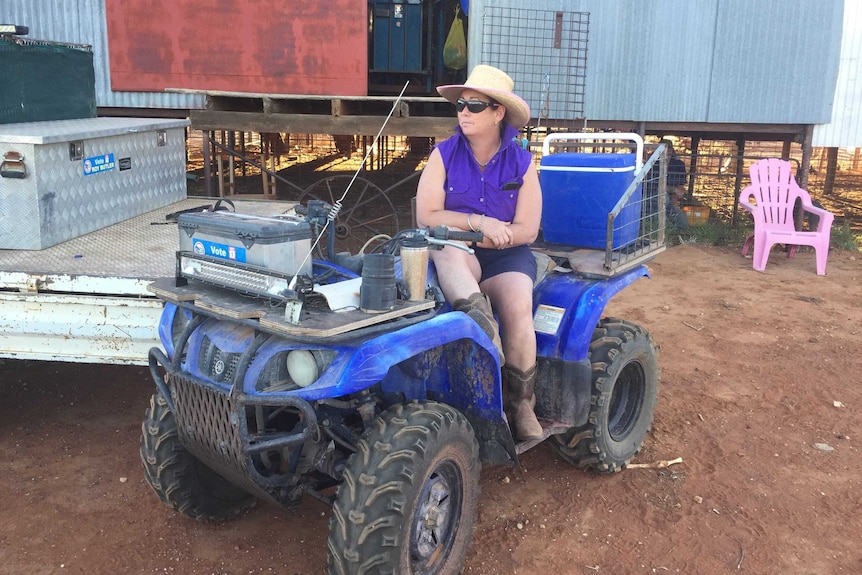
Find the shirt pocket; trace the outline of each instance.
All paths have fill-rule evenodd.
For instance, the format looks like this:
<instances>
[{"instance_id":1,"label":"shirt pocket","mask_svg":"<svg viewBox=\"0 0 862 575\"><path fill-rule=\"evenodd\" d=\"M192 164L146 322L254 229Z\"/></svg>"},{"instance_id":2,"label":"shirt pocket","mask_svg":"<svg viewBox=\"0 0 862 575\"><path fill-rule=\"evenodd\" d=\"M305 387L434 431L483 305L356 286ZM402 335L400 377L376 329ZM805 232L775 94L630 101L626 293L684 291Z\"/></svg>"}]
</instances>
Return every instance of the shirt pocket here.
<instances>
[{"instance_id":1,"label":"shirt pocket","mask_svg":"<svg viewBox=\"0 0 862 575\"><path fill-rule=\"evenodd\" d=\"M520 190L524 182L523 177L519 176L514 176L507 179L503 179L500 183L500 191L509 194L515 193Z\"/></svg>"},{"instance_id":2,"label":"shirt pocket","mask_svg":"<svg viewBox=\"0 0 862 575\"><path fill-rule=\"evenodd\" d=\"M445 189L447 195L462 195L467 193L470 188L470 183L469 179L448 177L446 182Z\"/></svg>"},{"instance_id":3,"label":"shirt pocket","mask_svg":"<svg viewBox=\"0 0 862 575\"><path fill-rule=\"evenodd\" d=\"M449 210L465 212L477 211L478 206L480 204L476 194L470 193L472 185L468 178L448 178L445 185L446 194L445 203L445 208Z\"/></svg>"}]
</instances>

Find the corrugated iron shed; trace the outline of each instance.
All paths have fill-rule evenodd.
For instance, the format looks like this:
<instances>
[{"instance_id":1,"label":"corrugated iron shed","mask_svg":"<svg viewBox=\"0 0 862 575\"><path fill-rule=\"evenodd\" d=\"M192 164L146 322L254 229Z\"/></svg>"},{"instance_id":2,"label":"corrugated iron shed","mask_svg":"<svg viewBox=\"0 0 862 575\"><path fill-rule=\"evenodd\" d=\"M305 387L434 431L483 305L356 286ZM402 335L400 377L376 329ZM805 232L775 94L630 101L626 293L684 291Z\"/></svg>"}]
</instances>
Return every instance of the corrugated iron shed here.
<instances>
[{"instance_id":1,"label":"corrugated iron shed","mask_svg":"<svg viewBox=\"0 0 862 575\"><path fill-rule=\"evenodd\" d=\"M650 3L639 0L534 0L529 7L534 10L589 13L589 45L586 72L585 115L588 120L621 121L777 124L804 124L828 122L837 75L844 0L658 0ZM485 22L490 18L505 17L505 7L516 8L522 4L516 0L471 0L468 48L471 66L482 61ZM524 61L522 66L542 66L541 62ZM518 69L512 71L518 86ZM518 37L513 34L512 45L517 45ZM532 90L521 84L520 90Z\"/></svg>"},{"instance_id":2,"label":"corrugated iron shed","mask_svg":"<svg viewBox=\"0 0 862 575\"><path fill-rule=\"evenodd\" d=\"M831 117L829 123L814 126L812 142L814 146L831 147L862 147L862 3L857 0L849 0L845 3L842 41L839 71Z\"/></svg>"},{"instance_id":3,"label":"corrugated iron shed","mask_svg":"<svg viewBox=\"0 0 862 575\"><path fill-rule=\"evenodd\" d=\"M87 44L93 46L94 67L96 82L96 103L99 108L150 108L170 110L201 109L205 106L205 97L201 95L155 92L116 92L111 89L109 66L108 43L106 29L106 0L1 0L0 5L0 22L29 26L27 38L79 44Z\"/></svg>"},{"instance_id":4,"label":"corrugated iron shed","mask_svg":"<svg viewBox=\"0 0 862 575\"><path fill-rule=\"evenodd\" d=\"M508 8L588 14L589 27L585 76L578 108L569 114L565 107L561 120L585 119L588 124L636 130L639 123L671 133L682 128L727 127L727 133L746 133L757 136L757 126L774 126L795 138L814 123L814 145L862 145L862 99L859 62L862 57L862 2L851 0L661 0L646 3L641 0L534 0L528 4L515 0L470 0L468 36L471 66L484 60L482 54L516 49L530 34L553 35L554 30L524 30L523 22L509 21L503 24L510 29L508 41L488 48L483 23ZM28 37L93 45L97 102L100 108L204 109L205 95L151 92L119 92L111 90L107 8L120 9L126 4L117 0L1 0L0 21L28 25L32 31ZM520 92L538 100L544 86L527 85L518 78L543 63L523 60L509 69ZM254 0L255 7L278 6L279 1ZM213 44L230 41L231 33L211 37ZM534 110L541 110L541 101L531 101ZM368 73L364 69L353 74L356 79ZM561 90L551 98L566 98ZM143 32L159 24L150 22ZM169 6L164 0L153 4Z\"/></svg>"}]
</instances>

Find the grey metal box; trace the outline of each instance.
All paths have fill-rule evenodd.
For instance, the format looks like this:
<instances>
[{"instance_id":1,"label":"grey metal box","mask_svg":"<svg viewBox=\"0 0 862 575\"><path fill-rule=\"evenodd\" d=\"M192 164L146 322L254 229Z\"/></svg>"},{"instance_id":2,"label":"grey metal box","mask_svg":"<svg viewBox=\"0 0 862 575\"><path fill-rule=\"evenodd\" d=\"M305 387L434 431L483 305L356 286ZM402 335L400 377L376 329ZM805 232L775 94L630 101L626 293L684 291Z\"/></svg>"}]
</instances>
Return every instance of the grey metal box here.
<instances>
[{"instance_id":1,"label":"grey metal box","mask_svg":"<svg viewBox=\"0 0 862 575\"><path fill-rule=\"evenodd\" d=\"M174 120L135 118L88 118L0 125L0 249L42 249L184 199L186 195L186 169L184 128L189 125L188 120Z\"/></svg>"},{"instance_id":2,"label":"grey metal box","mask_svg":"<svg viewBox=\"0 0 862 575\"><path fill-rule=\"evenodd\" d=\"M180 251L191 252L228 261L250 264L287 275L308 274L311 270L311 258L307 257L311 247L311 232L309 224L303 220L265 217L222 211L180 214L178 218Z\"/></svg>"}]
</instances>

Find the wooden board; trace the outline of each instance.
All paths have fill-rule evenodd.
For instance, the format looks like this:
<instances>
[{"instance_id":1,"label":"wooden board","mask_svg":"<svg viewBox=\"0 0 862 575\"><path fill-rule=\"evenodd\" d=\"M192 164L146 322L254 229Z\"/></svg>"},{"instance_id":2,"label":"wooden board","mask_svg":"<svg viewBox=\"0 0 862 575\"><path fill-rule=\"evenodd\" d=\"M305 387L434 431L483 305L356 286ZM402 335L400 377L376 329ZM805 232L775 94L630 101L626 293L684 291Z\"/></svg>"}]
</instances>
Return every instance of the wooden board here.
<instances>
[{"instance_id":1,"label":"wooden board","mask_svg":"<svg viewBox=\"0 0 862 575\"><path fill-rule=\"evenodd\" d=\"M423 300L418 302L409 302L397 301L394 309L381 313L368 313L357 310L312 314L307 318L302 319L298 325L291 324L285 321L283 315L270 314L261 319L261 325L284 335L324 337L329 337L392 320L410 314L434 308L435 302L431 300Z\"/></svg>"},{"instance_id":2,"label":"wooden board","mask_svg":"<svg viewBox=\"0 0 862 575\"><path fill-rule=\"evenodd\" d=\"M162 299L176 304L183 303L193 303L196 308L233 319L258 319L267 314L267 302L263 300L243 297L237 293L200 283L191 283L185 286L175 286L175 278L161 278L149 285L148 289Z\"/></svg>"},{"instance_id":3,"label":"wooden board","mask_svg":"<svg viewBox=\"0 0 862 575\"><path fill-rule=\"evenodd\" d=\"M284 320L284 306L275 305L267 300L247 297L237 293L194 281L186 286L176 286L175 278L160 278L148 286L149 290L162 299L178 305L183 304L225 318L241 320L259 320L261 329L284 336L329 337L342 334L434 308L435 303L432 299L415 302L396 301L394 309L381 313L367 313L357 309L338 312L318 310L304 312L298 325Z\"/></svg>"},{"instance_id":4,"label":"wooden board","mask_svg":"<svg viewBox=\"0 0 862 575\"><path fill-rule=\"evenodd\" d=\"M556 244L547 244L538 242L531 245L532 250L554 257L565 258L573 271L586 277L604 279L615 277L649 261L666 249L665 246L650 245L628 253L624 253L618 250L612 252L612 269L605 268L605 250L567 247Z\"/></svg>"}]
</instances>

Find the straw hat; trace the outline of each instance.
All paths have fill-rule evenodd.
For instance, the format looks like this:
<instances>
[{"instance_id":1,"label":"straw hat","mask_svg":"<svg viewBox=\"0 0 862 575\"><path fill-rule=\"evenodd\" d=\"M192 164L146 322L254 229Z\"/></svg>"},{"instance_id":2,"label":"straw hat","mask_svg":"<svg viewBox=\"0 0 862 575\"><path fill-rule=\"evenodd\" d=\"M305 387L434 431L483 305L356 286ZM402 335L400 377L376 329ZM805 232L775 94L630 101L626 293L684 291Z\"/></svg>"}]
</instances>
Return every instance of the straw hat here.
<instances>
[{"instance_id":1,"label":"straw hat","mask_svg":"<svg viewBox=\"0 0 862 575\"><path fill-rule=\"evenodd\" d=\"M514 82L511 77L498 68L486 65L476 65L463 85L445 85L437 88L438 93L449 102L455 104L463 90L470 89L477 91L491 98L505 106L507 112L504 120L517 129L523 128L529 121L531 114L529 105L520 97L513 93Z\"/></svg>"}]
</instances>

